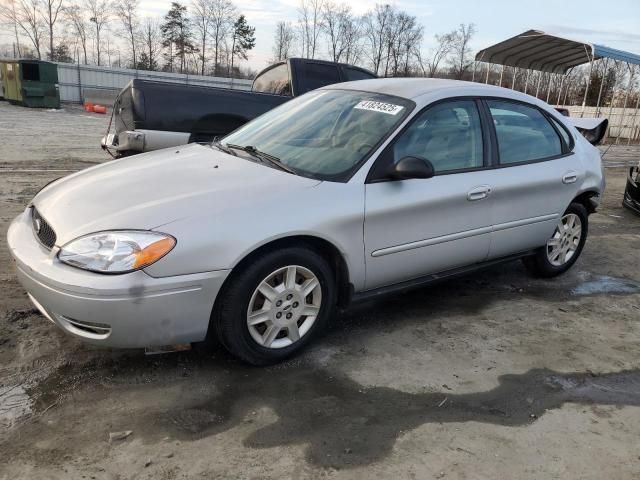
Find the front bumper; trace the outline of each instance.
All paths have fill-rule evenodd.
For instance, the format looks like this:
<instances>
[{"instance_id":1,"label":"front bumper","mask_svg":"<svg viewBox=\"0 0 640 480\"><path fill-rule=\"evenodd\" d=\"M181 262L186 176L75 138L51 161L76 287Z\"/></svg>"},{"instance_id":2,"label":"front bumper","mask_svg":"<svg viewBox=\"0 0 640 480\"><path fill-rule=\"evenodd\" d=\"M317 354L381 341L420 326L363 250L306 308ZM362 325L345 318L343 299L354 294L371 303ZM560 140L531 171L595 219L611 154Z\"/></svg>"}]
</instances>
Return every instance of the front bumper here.
<instances>
[{"instance_id":1,"label":"front bumper","mask_svg":"<svg viewBox=\"0 0 640 480\"><path fill-rule=\"evenodd\" d=\"M36 307L48 318L66 332L90 343L112 347L140 347L168 345L201 341L206 337L211 313L215 299L229 271L225 270L160 278L152 277L143 271L120 275L105 275L84 271L61 263L57 258L58 247L48 250L40 244L32 232L30 213L28 209L13 221L9 228L7 240L15 265L18 278Z\"/></svg>"}]
</instances>

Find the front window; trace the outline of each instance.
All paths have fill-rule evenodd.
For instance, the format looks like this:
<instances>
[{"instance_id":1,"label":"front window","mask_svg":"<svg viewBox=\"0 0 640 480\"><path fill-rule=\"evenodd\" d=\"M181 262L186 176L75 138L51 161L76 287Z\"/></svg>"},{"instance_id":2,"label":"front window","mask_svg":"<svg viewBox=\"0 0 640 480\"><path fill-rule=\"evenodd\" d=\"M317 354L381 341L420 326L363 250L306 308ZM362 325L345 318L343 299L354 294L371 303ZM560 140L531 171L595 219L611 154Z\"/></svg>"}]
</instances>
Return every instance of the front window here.
<instances>
[{"instance_id":1,"label":"front window","mask_svg":"<svg viewBox=\"0 0 640 480\"><path fill-rule=\"evenodd\" d=\"M413 156L429 160L432 164L436 173L482 167L484 162L483 155L483 138L480 117L475 102L471 100L461 100L441 103L429 108L417 116L410 126L399 137L393 147L393 160L396 164L402 157Z\"/></svg>"},{"instance_id":2,"label":"front window","mask_svg":"<svg viewBox=\"0 0 640 480\"><path fill-rule=\"evenodd\" d=\"M250 122L223 139L224 144L245 147L250 146L256 150L277 158L287 167L301 175L327 180L346 181L359 166L400 123L415 105L409 100L383 94L344 90L320 90L298 97Z\"/></svg>"}]
</instances>

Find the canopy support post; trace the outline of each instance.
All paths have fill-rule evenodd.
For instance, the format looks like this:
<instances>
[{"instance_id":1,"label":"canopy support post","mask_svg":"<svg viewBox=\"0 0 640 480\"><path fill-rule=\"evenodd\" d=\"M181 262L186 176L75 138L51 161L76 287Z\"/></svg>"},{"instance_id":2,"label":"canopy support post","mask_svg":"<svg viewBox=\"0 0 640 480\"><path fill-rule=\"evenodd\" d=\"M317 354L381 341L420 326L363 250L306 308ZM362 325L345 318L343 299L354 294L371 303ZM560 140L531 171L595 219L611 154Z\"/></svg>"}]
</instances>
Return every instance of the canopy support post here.
<instances>
[{"instance_id":1,"label":"canopy support post","mask_svg":"<svg viewBox=\"0 0 640 480\"><path fill-rule=\"evenodd\" d=\"M487 69L485 79L485 84L488 84L489 75L490 71L491 64L489 63L487 63Z\"/></svg>"},{"instance_id":2,"label":"canopy support post","mask_svg":"<svg viewBox=\"0 0 640 480\"><path fill-rule=\"evenodd\" d=\"M553 77L553 73L550 72L549 75L548 83L547 88L546 103L549 103L550 94L551 90L552 81Z\"/></svg>"},{"instance_id":3,"label":"canopy support post","mask_svg":"<svg viewBox=\"0 0 640 480\"><path fill-rule=\"evenodd\" d=\"M535 97L538 98L540 88L542 79L543 73L541 70L538 75L538 78L536 90Z\"/></svg>"},{"instance_id":4,"label":"canopy support post","mask_svg":"<svg viewBox=\"0 0 640 480\"><path fill-rule=\"evenodd\" d=\"M581 117L584 117L586 102L587 97L591 81L591 76L592 76L594 57L592 52L592 54L590 58L586 46L584 46L585 52L587 54L587 58L589 58L590 67L586 86L582 104L582 108Z\"/></svg>"},{"instance_id":5,"label":"canopy support post","mask_svg":"<svg viewBox=\"0 0 640 480\"><path fill-rule=\"evenodd\" d=\"M503 64L501 69L499 81L499 85L500 87L502 86L503 76L505 69L505 65Z\"/></svg>"},{"instance_id":6,"label":"canopy support post","mask_svg":"<svg viewBox=\"0 0 640 480\"><path fill-rule=\"evenodd\" d=\"M515 89L515 85L517 73L517 67L513 67L513 71L512 84L511 89L513 90Z\"/></svg>"},{"instance_id":7,"label":"canopy support post","mask_svg":"<svg viewBox=\"0 0 640 480\"><path fill-rule=\"evenodd\" d=\"M640 101L640 95L638 95L636 100L634 116L630 129L629 137L626 145L630 145L631 141L631 140L634 136L634 131L636 123L637 120L640 113L639 111Z\"/></svg>"},{"instance_id":8,"label":"canopy support post","mask_svg":"<svg viewBox=\"0 0 640 480\"><path fill-rule=\"evenodd\" d=\"M529 78L530 74L530 70L528 69L527 68L525 83L524 93L526 94L527 93Z\"/></svg>"},{"instance_id":9,"label":"canopy support post","mask_svg":"<svg viewBox=\"0 0 640 480\"><path fill-rule=\"evenodd\" d=\"M618 144L620 139L624 132L625 126L625 122L624 124L626 114L627 104L630 92L633 86L633 80L635 73L635 66L631 66L627 61L627 67L629 71L629 78L628 87L626 91L623 105L623 109L620 124L620 131L616 139L616 145Z\"/></svg>"},{"instance_id":10,"label":"canopy support post","mask_svg":"<svg viewBox=\"0 0 640 480\"><path fill-rule=\"evenodd\" d=\"M604 83L607 75L608 62L608 58L606 58L604 64L604 70L603 74L601 78L599 91L596 106L595 118L599 118L600 114L600 105Z\"/></svg>"},{"instance_id":11,"label":"canopy support post","mask_svg":"<svg viewBox=\"0 0 640 480\"><path fill-rule=\"evenodd\" d=\"M559 88L557 101L557 105L560 105L561 98L563 85L566 77L567 77L568 74L566 73L561 76L560 88L559 86Z\"/></svg>"}]
</instances>

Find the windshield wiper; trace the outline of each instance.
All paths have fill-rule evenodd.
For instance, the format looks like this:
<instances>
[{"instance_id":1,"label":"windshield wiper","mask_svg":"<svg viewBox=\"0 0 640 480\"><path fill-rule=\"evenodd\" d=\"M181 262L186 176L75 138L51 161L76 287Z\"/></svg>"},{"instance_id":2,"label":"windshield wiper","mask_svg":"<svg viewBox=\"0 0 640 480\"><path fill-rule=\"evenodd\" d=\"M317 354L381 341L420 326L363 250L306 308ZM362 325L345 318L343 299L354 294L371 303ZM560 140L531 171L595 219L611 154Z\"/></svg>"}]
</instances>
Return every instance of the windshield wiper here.
<instances>
[{"instance_id":1,"label":"windshield wiper","mask_svg":"<svg viewBox=\"0 0 640 480\"><path fill-rule=\"evenodd\" d=\"M292 169L285 164L277 157L261 151L255 148L255 146L249 145L245 146L241 146L227 143L226 147L240 150L248 153L258 158L264 162L265 160L272 165L282 170L292 174L297 175L297 173Z\"/></svg>"},{"instance_id":2,"label":"windshield wiper","mask_svg":"<svg viewBox=\"0 0 640 480\"><path fill-rule=\"evenodd\" d=\"M219 150L225 153L230 154L234 156L238 156L237 155L233 150L224 145L219 141L217 135L212 141L210 145L214 146Z\"/></svg>"}]
</instances>

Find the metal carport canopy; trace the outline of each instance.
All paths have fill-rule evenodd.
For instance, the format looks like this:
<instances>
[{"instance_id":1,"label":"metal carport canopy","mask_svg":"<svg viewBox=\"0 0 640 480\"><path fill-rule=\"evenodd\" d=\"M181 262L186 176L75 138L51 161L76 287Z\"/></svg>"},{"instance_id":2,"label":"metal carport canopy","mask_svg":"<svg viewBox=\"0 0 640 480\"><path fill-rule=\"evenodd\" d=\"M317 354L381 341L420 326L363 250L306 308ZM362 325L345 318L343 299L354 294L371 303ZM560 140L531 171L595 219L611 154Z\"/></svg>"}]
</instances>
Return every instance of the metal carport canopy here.
<instances>
[{"instance_id":1,"label":"metal carport canopy","mask_svg":"<svg viewBox=\"0 0 640 480\"><path fill-rule=\"evenodd\" d=\"M570 68L602 58L608 58L632 64L640 65L640 55L638 55L604 46L563 38L537 30L529 30L523 33L479 51L474 59L478 61L540 71L565 74Z\"/></svg>"}]
</instances>

